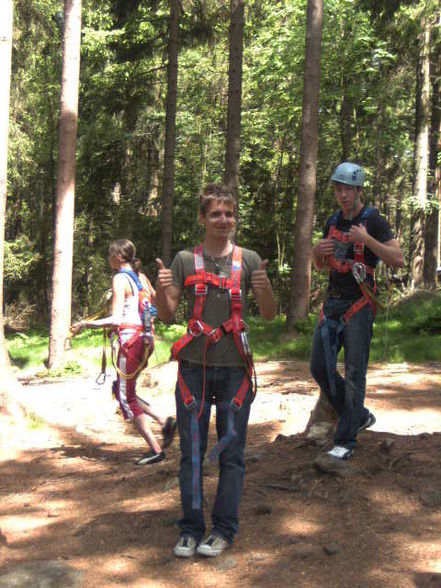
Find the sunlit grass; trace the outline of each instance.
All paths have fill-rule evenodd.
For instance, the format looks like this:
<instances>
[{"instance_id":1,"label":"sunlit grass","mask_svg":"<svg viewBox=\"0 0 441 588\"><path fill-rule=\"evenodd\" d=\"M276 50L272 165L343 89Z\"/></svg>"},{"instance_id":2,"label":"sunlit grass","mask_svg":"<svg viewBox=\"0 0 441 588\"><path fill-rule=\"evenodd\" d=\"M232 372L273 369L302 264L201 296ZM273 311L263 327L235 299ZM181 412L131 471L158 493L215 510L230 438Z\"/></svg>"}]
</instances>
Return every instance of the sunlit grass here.
<instances>
[{"instance_id":1,"label":"sunlit grass","mask_svg":"<svg viewBox=\"0 0 441 588\"><path fill-rule=\"evenodd\" d=\"M441 361L441 295L424 293L401 301L390 308L389 312L381 311L377 315L371 348L371 361L406 362L428 362ZM49 373L44 367L48 353L48 332L34 330L25 334L21 333L7 336L7 344L13 363L21 370L40 367L45 377L58 376L67 377L100 371L103 339L102 331L86 330L71 341L72 349L66 353L66 363L62 369ZM309 359L313 334L318 314L311 313L307 319L297 322L295 334L288 333L285 328L285 316L279 316L273 321L268 322L258 317L249 317L247 321L251 346L256 360ZM171 345L185 333L185 325L177 324L168 326L158 322L155 328L155 350L149 361L150 367L169 361ZM110 365L110 348L106 340L107 365Z\"/></svg>"}]
</instances>

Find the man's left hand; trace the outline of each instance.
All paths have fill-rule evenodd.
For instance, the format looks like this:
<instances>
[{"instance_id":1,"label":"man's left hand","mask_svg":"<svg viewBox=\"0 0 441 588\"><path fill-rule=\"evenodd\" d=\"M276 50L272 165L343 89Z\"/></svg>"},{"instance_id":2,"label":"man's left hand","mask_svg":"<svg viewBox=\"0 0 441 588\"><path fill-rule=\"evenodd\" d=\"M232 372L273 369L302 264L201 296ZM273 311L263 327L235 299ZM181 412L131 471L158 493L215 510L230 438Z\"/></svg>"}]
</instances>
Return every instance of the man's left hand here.
<instances>
[{"instance_id":1,"label":"man's left hand","mask_svg":"<svg viewBox=\"0 0 441 588\"><path fill-rule=\"evenodd\" d=\"M266 271L266 267L269 262L268 259L261 262L260 269L252 272L251 281L253 291L260 290L264 290L271 287L271 283L269 279Z\"/></svg>"},{"instance_id":2,"label":"man's left hand","mask_svg":"<svg viewBox=\"0 0 441 588\"><path fill-rule=\"evenodd\" d=\"M366 243L366 240L369 235L367 231L365 226L360 223L358 226L354 225L349 229L348 235L349 241L353 243L361 242L362 243Z\"/></svg>"}]
</instances>

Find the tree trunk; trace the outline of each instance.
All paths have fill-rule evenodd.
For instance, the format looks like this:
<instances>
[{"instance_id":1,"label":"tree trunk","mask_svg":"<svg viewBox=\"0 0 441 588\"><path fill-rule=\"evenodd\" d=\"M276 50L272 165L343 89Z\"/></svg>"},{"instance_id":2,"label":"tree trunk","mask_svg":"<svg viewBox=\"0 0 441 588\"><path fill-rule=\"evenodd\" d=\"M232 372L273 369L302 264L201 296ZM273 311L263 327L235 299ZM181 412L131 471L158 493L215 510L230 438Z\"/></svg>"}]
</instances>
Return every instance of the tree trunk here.
<instances>
[{"instance_id":1,"label":"tree trunk","mask_svg":"<svg viewBox=\"0 0 441 588\"><path fill-rule=\"evenodd\" d=\"M429 124L430 102L429 98L430 84L430 58L429 54L430 44L430 27L428 18L423 16L420 50L418 61L416 103L416 118L414 160L413 197L414 203L411 225L410 271L411 285L414 288L422 285L424 276L423 272L424 258L424 232L425 210L427 195L427 182L429 147Z\"/></svg>"},{"instance_id":2,"label":"tree trunk","mask_svg":"<svg viewBox=\"0 0 441 588\"><path fill-rule=\"evenodd\" d=\"M11 68L12 36L13 5L12 0L3 0L0 10L0 59L1 77L3 81L0 88L0 361L2 365L8 365L9 361L5 343L3 310L4 306L3 301L4 292L3 291L5 229L6 213L8 145L10 90Z\"/></svg>"},{"instance_id":3,"label":"tree trunk","mask_svg":"<svg viewBox=\"0 0 441 588\"><path fill-rule=\"evenodd\" d=\"M142 213L150 215L156 216L158 210L157 206L159 201L159 177L160 167L158 143L158 132L155 126L149 139L148 145L147 168L147 190L145 202Z\"/></svg>"},{"instance_id":4,"label":"tree trunk","mask_svg":"<svg viewBox=\"0 0 441 588\"><path fill-rule=\"evenodd\" d=\"M323 392L320 392L319 398L312 411L304 432L305 436L310 439L316 441L327 438L327 437L338 421L338 416Z\"/></svg>"},{"instance_id":5,"label":"tree trunk","mask_svg":"<svg viewBox=\"0 0 441 588\"><path fill-rule=\"evenodd\" d=\"M60 366L63 358L65 341L71 319L71 304L73 239L77 126L81 31L81 0L65 0L64 7L63 64L61 91L61 104L59 130L59 157L58 161L55 227L54 260L52 279L51 319L49 350L49 368Z\"/></svg>"},{"instance_id":6,"label":"tree trunk","mask_svg":"<svg viewBox=\"0 0 441 588\"><path fill-rule=\"evenodd\" d=\"M224 181L232 190L237 195L238 191L239 181L240 139L241 115L242 75L243 47L244 21L244 0L230 0L229 54L229 75L228 98L227 129L225 163L225 172Z\"/></svg>"},{"instance_id":7,"label":"tree trunk","mask_svg":"<svg viewBox=\"0 0 441 588\"><path fill-rule=\"evenodd\" d=\"M164 170L162 203L161 222L161 257L167 266L171 260L173 237L173 213L174 191L175 151L177 85L178 69L178 39L179 17L179 0L170 0L170 18L168 48L167 87L166 110L165 149L164 150Z\"/></svg>"},{"instance_id":8,"label":"tree trunk","mask_svg":"<svg viewBox=\"0 0 441 588\"><path fill-rule=\"evenodd\" d=\"M0 448L6 444L6 425L12 423L18 426L21 421L22 413L15 397L14 393L19 385L13 375L6 347L4 328L3 303L3 272L7 191L7 171L10 93L11 65L12 37L13 23L13 0L2 0L0 7L0 71L3 82L0 87L0 377L1 381L0 390Z\"/></svg>"},{"instance_id":9,"label":"tree trunk","mask_svg":"<svg viewBox=\"0 0 441 588\"><path fill-rule=\"evenodd\" d=\"M294 244L292 277L290 303L287 321L288 328L292 329L296 320L306 317L309 311L309 300L311 273L311 246L316 180L318 137L318 113L321 63L321 47L323 0L308 0L307 11L307 26L305 56L305 66L302 119L299 176L299 191L294 230Z\"/></svg>"},{"instance_id":10,"label":"tree trunk","mask_svg":"<svg viewBox=\"0 0 441 588\"><path fill-rule=\"evenodd\" d=\"M375 146L376 163L373 189L374 193L374 204L384 215L385 209L385 203L383 197L383 192L384 188L383 184L384 180L383 174L384 176L385 163L383 153L383 127L384 121L385 105L383 97L380 97L377 112L376 137L376 148Z\"/></svg>"},{"instance_id":11,"label":"tree trunk","mask_svg":"<svg viewBox=\"0 0 441 588\"><path fill-rule=\"evenodd\" d=\"M428 190L431 203L431 207L426 219L425 235L424 258L424 281L425 287L432 288L436 286L436 271L438 263L439 241L438 243L439 225L439 207L440 203L439 196L439 190L440 170L437 164L438 156L441 151L441 86L440 82L441 72L441 44L438 42L432 61L432 73L431 71L432 85L431 116L430 135L429 162L429 181Z\"/></svg>"},{"instance_id":12,"label":"tree trunk","mask_svg":"<svg viewBox=\"0 0 441 588\"><path fill-rule=\"evenodd\" d=\"M348 94L348 80L344 71L342 88L343 94L342 98L340 116L339 120L340 124L341 141L342 149L342 162L351 159L353 150L352 148L353 142L353 129L354 123L353 119L354 111L354 107L351 99Z\"/></svg>"}]
</instances>

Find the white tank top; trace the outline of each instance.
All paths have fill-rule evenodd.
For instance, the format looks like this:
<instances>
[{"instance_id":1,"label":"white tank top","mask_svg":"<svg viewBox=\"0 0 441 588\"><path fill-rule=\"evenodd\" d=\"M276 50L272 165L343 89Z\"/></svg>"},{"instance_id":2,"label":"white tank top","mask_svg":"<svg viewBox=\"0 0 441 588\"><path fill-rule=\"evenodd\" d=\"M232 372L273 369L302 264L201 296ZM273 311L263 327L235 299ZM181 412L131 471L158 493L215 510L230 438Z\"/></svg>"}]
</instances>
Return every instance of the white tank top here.
<instances>
[{"instance_id":1,"label":"white tank top","mask_svg":"<svg viewBox=\"0 0 441 588\"><path fill-rule=\"evenodd\" d=\"M139 307L138 288L133 280L126 273L126 276L129 281L132 290L135 294L131 296L126 296L124 302L122 321L122 324L133 325L142 325L141 319L139 315ZM135 331L129 328L125 328L120 331L120 335L122 342L125 342L131 338Z\"/></svg>"}]
</instances>

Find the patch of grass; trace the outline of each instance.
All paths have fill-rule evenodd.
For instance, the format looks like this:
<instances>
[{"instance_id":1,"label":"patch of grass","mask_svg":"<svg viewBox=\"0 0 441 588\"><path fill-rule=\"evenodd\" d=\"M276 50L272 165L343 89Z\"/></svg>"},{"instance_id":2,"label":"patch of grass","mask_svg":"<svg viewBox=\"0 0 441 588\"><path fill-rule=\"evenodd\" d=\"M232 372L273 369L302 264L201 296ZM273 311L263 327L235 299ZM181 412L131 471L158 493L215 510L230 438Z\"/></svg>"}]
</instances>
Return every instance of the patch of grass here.
<instances>
[{"instance_id":1,"label":"patch of grass","mask_svg":"<svg viewBox=\"0 0 441 588\"><path fill-rule=\"evenodd\" d=\"M377 316L371 348L371 361L408 362L425 362L440 361L441 337L441 292L433 293L419 293L401 300L390 308L388 313L381 311ZM256 360L300 359L308 360L311 352L313 332L317 321L317 313L311 313L306 320L296 322L296 334L288 334L285 329L285 317L281 316L270 322L265 321L259 317L249 317L247 321L251 346ZM82 375L86 371L99 373L101 368L102 331L87 330L72 340L72 349L66 353L66 363L63 369L44 373L44 377L65 377ZM14 364L23 369L42 365L47 358L48 350L48 333L43 331L31 331L25 334L7 335L7 345ZM158 321L155 330L155 350L149 361L151 367L168 361L170 357L170 346L186 332L185 324L164 325ZM107 364L111 363L109 346L107 341Z\"/></svg>"},{"instance_id":2,"label":"patch of grass","mask_svg":"<svg viewBox=\"0 0 441 588\"><path fill-rule=\"evenodd\" d=\"M267 360L288 359L298 358L305 359L309 357L311 345L310 340L312 336L313 328L313 317L301 322L300 328L295 335L289 334L285 331L285 316L278 316L273 321L268 322L259 317L249 317L247 320L250 330L249 335L250 342L254 358L261 361Z\"/></svg>"},{"instance_id":3,"label":"patch of grass","mask_svg":"<svg viewBox=\"0 0 441 588\"><path fill-rule=\"evenodd\" d=\"M6 334L6 345L10 355L13 364L22 369L39 366L45 363L48 357L48 332L43 330L32 330L26 333Z\"/></svg>"},{"instance_id":4,"label":"patch of grass","mask_svg":"<svg viewBox=\"0 0 441 588\"><path fill-rule=\"evenodd\" d=\"M46 423L43 418L36 414L32 412L27 412L26 415L26 427L31 430L35 430L42 429L46 427Z\"/></svg>"},{"instance_id":5,"label":"patch of grass","mask_svg":"<svg viewBox=\"0 0 441 588\"><path fill-rule=\"evenodd\" d=\"M36 377L60 378L64 378L81 376L86 374L86 370L78 361L74 360L70 360L65 363L62 367L55 369L49 369L45 371L37 372Z\"/></svg>"}]
</instances>

